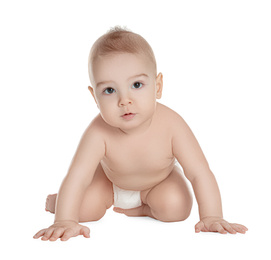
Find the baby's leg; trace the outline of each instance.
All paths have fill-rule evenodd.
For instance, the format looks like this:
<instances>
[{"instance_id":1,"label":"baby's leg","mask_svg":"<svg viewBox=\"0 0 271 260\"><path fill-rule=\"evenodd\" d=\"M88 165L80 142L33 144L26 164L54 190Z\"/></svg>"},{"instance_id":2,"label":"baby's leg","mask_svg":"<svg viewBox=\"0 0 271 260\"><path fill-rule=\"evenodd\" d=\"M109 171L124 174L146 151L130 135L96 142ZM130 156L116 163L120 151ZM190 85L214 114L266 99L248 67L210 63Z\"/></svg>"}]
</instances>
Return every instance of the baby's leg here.
<instances>
[{"instance_id":1,"label":"baby's leg","mask_svg":"<svg viewBox=\"0 0 271 260\"><path fill-rule=\"evenodd\" d=\"M188 218L190 214L192 206L192 196L182 173L179 167L175 166L173 170L167 178L163 181L150 190L147 194L142 194L143 200L148 206L151 213L154 217L159 220L168 222L175 221L182 221Z\"/></svg>"},{"instance_id":2,"label":"baby's leg","mask_svg":"<svg viewBox=\"0 0 271 260\"><path fill-rule=\"evenodd\" d=\"M108 179L105 174L100 164L99 165L96 171L92 181L90 185L87 189L81 205L79 216L80 222L85 222L94 221L98 220L103 217L107 209L113 205L113 190L112 183ZM55 207L57 194L52 195L48 195L46 202L46 210L52 212L50 213L55 213Z\"/></svg>"},{"instance_id":3,"label":"baby's leg","mask_svg":"<svg viewBox=\"0 0 271 260\"><path fill-rule=\"evenodd\" d=\"M185 220L190 214L192 206L192 197L190 192L179 167L175 166L173 170L167 178L163 181L151 189L141 192L141 197L143 205L137 208L131 209L123 209L115 208L114 210L117 212L126 214L128 216L148 216L165 222L180 221Z\"/></svg>"}]
</instances>

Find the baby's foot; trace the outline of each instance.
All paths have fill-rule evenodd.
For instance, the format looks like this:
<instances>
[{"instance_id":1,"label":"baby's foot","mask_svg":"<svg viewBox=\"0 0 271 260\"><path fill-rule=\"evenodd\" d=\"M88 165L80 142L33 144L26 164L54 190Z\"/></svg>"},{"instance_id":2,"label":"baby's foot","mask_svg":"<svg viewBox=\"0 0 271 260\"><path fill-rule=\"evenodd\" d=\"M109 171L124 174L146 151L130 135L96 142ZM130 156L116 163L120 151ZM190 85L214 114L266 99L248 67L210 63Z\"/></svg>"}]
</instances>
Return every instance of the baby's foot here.
<instances>
[{"instance_id":1,"label":"baby's foot","mask_svg":"<svg viewBox=\"0 0 271 260\"><path fill-rule=\"evenodd\" d=\"M143 205L135 208L129 209L123 209L118 207L114 207L113 209L115 212L125 214L127 216L146 216L145 211L144 213L144 209L146 205Z\"/></svg>"},{"instance_id":2,"label":"baby's foot","mask_svg":"<svg viewBox=\"0 0 271 260\"><path fill-rule=\"evenodd\" d=\"M55 207L57 194L52 194L54 195L48 195L46 201L45 210L51 212L51 213L55 213Z\"/></svg>"}]
</instances>

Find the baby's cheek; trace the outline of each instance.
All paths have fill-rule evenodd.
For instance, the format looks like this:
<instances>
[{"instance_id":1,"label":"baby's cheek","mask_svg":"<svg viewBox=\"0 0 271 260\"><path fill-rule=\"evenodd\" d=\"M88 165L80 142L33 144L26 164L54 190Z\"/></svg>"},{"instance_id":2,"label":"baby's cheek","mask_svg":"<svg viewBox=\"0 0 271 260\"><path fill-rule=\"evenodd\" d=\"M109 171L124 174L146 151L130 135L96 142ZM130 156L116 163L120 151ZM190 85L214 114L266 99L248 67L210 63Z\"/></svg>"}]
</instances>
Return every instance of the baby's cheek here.
<instances>
[{"instance_id":1,"label":"baby's cheek","mask_svg":"<svg viewBox=\"0 0 271 260\"><path fill-rule=\"evenodd\" d=\"M114 114L114 112L112 110L110 111L102 109L100 109L100 113L105 122L110 125L116 127L116 114Z\"/></svg>"}]
</instances>

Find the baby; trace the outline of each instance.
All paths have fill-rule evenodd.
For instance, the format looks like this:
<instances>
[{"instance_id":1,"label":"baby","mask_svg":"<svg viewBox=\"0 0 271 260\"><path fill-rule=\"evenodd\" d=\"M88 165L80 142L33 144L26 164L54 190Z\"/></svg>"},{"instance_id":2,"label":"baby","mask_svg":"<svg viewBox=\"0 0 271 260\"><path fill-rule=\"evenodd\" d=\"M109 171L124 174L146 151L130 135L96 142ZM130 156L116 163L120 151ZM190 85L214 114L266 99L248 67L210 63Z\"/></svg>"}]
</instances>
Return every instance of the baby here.
<instances>
[{"instance_id":1,"label":"baby","mask_svg":"<svg viewBox=\"0 0 271 260\"><path fill-rule=\"evenodd\" d=\"M195 227L196 232L245 233L248 229L243 225L229 223L223 219L220 192L214 176L195 137L182 117L172 110L156 101L161 98L163 86L163 75L157 72L155 57L151 48L144 38L139 35L116 26L97 40L90 51L89 60L89 77L92 85L89 89L99 109L100 113L90 124L83 135L66 176L60 188L58 195L48 195L46 205L46 210L55 213L55 220L53 225L38 232L34 237L54 241L59 238L63 241L78 235L89 237L89 228L78 223L96 221L103 217L107 209L114 205L114 211L129 216L148 216L164 222L183 221L190 215L192 204L192 197L185 180L184 176L191 182L199 207L200 220ZM176 161L183 167L184 175Z\"/></svg>"}]
</instances>

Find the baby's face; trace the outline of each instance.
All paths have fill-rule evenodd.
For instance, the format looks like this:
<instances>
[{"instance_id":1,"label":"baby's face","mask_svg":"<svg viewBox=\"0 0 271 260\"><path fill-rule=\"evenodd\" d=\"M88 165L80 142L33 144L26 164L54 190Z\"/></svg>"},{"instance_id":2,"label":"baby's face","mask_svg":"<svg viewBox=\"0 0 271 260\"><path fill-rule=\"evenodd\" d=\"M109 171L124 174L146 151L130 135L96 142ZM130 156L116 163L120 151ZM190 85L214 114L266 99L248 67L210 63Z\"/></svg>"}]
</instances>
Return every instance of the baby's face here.
<instances>
[{"instance_id":1,"label":"baby's face","mask_svg":"<svg viewBox=\"0 0 271 260\"><path fill-rule=\"evenodd\" d=\"M100 113L104 120L111 126L119 128L124 131L127 131L142 127L150 123L156 107L156 98L161 98L162 87L163 85L162 74L160 74L156 77L152 64L147 58L138 54L123 53L119 54L113 54L106 56L99 57L95 60L91 74L91 80L94 88L89 88L100 110Z\"/></svg>"}]
</instances>

